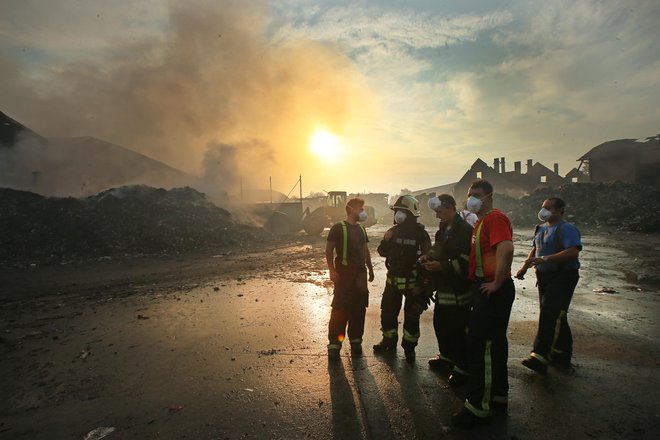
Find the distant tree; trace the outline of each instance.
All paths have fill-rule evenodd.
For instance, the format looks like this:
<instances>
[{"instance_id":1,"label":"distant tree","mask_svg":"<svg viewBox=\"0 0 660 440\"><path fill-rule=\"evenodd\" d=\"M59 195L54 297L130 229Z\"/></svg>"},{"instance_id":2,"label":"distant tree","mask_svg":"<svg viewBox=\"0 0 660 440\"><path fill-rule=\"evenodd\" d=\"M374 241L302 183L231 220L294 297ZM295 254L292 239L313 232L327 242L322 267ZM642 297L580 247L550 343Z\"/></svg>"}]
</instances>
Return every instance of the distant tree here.
<instances>
[{"instance_id":1,"label":"distant tree","mask_svg":"<svg viewBox=\"0 0 660 440\"><path fill-rule=\"evenodd\" d=\"M325 197L326 195L326 193L322 192L310 192L308 196L306 197L310 198L314 198Z\"/></svg>"}]
</instances>

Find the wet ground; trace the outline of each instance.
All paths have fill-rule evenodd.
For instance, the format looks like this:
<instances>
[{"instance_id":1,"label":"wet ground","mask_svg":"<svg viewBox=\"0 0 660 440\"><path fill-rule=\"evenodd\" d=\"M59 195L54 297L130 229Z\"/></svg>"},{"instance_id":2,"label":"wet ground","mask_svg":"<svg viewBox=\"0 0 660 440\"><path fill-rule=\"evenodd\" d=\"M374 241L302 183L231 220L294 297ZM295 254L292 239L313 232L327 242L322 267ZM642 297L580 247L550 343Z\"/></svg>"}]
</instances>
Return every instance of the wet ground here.
<instances>
[{"instance_id":1,"label":"wet ground","mask_svg":"<svg viewBox=\"0 0 660 440\"><path fill-rule=\"evenodd\" d=\"M113 427L107 439L238 439L242 438L323 439L574 439L660 439L660 405L655 397L660 389L660 301L657 270L660 259L660 235L584 233L583 271L569 315L575 339L574 365L568 370L551 369L545 378L520 366L520 360L528 355L535 332L538 306L533 274L516 283L517 293L509 328L510 353L509 370L511 388L509 415L496 418L490 426L470 431L449 427L450 415L461 407L464 390L447 387L445 375L428 370L426 359L438 353L429 310L422 317L422 332L416 364L406 364L401 350L393 357L374 356L369 347L379 341L379 304L385 276L382 259L374 255L377 279L371 286L363 357L353 359L345 349L340 363L327 363L325 345L332 290L326 280L323 240L303 237L260 252L199 255L177 258L147 258L0 272L0 386L0 439L80 439L97 427ZM515 271L528 252L530 231L516 231ZM377 226L369 230L374 249L385 228Z\"/></svg>"}]
</instances>

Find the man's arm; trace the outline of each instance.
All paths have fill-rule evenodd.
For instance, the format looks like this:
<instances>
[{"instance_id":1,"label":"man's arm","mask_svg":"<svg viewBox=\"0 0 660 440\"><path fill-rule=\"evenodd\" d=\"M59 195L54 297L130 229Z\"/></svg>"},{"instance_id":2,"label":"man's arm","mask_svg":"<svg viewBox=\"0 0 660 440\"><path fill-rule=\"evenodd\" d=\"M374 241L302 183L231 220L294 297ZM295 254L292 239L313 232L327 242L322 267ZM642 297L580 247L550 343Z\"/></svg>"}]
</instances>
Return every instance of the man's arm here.
<instances>
[{"instance_id":1,"label":"man's arm","mask_svg":"<svg viewBox=\"0 0 660 440\"><path fill-rule=\"evenodd\" d=\"M554 254L542 257L534 257L529 260L531 265L536 265L546 263L562 263L577 259L579 255L580 249L578 246L573 246Z\"/></svg>"},{"instance_id":2,"label":"man's arm","mask_svg":"<svg viewBox=\"0 0 660 440\"><path fill-rule=\"evenodd\" d=\"M529 267L535 265L532 263L533 257L534 259L536 249L533 246L527 258L524 262L522 266L516 274L515 277L522 280L527 271Z\"/></svg>"},{"instance_id":3,"label":"man's arm","mask_svg":"<svg viewBox=\"0 0 660 440\"><path fill-rule=\"evenodd\" d=\"M329 274L331 281L336 282L339 280L339 276L335 268L334 263L334 252L336 245L336 243L332 241L327 241L326 244L325 257L326 255L326 261L328 268Z\"/></svg>"},{"instance_id":4,"label":"man's arm","mask_svg":"<svg viewBox=\"0 0 660 440\"><path fill-rule=\"evenodd\" d=\"M368 243L365 243L365 248L366 264L368 269L369 275L369 282L373 281L375 277L373 269L373 266L370 253L368 246Z\"/></svg>"},{"instance_id":5,"label":"man's arm","mask_svg":"<svg viewBox=\"0 0 660 440\"><path fill-rule=\"evenodd\" d=\"M509 240L504 240L495 245L495 260L496 264L495 273L495 279L491 282L482 283L480 287L482 293L489 295L498 290L507 278L506 274L510 271L514 250L513 242Z\"/></svg>"}]
</instances>

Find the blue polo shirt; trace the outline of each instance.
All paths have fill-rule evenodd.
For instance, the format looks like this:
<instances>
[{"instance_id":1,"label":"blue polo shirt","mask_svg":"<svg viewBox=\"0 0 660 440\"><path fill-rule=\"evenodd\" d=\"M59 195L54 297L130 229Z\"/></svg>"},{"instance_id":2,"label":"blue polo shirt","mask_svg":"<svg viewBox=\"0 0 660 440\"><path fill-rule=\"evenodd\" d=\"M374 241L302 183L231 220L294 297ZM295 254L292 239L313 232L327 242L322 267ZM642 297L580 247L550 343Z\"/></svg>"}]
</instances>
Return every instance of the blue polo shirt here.
<instances>
[{"instance_id":1,"label":"blue polo shirt","mask_svg":"<svg viewBox=\"0 0 660 440\"><path fill-rule=\"evenodd\" d=\"M535 256L538 257L552 255L570 247L577 247L581 250L582 248L580 232L575 226L563 220L554 225L550 225L546 223L540 226L534 238ZM580 263L577 258L563 263L544 263L536 266L538 271L545 272L556 271L562 269L576 270L580 268ZM558 250L556 235L557 228L561 225L559 236L562 248Z\"/></svg>"}]
</instances>

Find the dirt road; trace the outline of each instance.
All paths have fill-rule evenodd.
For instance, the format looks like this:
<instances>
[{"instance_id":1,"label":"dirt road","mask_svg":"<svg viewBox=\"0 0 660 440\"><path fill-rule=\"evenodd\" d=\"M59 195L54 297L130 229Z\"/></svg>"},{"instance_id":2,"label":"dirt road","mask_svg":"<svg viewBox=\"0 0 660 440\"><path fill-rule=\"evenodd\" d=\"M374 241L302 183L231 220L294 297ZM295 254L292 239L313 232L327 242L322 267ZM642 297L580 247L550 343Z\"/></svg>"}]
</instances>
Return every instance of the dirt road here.
<instances>
[{"instance_id":1,"label":"dirt road","mask_svg":"<svg viewBox=\"0 0 660 440\"><path fill-rule=\"evenodd\" d=\"M552 370L544 378L520 366L520 359L528 355L535 332L538 307L533 275L516 283L517 295L509 328L510 416L496 419L491 426L470 431L451 428L448 419L461 405L464 390L448 388L445 376L429 370L425 359L437 354L430 309L422 317L422 335L416 364L406 364L401 349L396 357L375 357L369 347L379 340L379 305L385 274L382 259L376 256L376 280L371 286L363 358L351 358L344 352L340 363L328 364L325 346L331 287L327 285L322 238L297 237L294 241L257 252L230 252L174 258L146 258L78 265L0 271L0 390L0 438L5 439L81 439L96 427L114 427L107 439L237 439L241 438L388 439L488 438L493 439L660 439L660 407L655 396L660 389L660 305L656 272L660 258L660 237L634 234L585 234L582 276L569 315L575 338L575 365L567 371ZM516 232L516 269L528 251L529 230ZM369 231L374 249L384 229L377 226ZM593 292L602 288L615 293Z\"/></svg>"}]
</instances>

